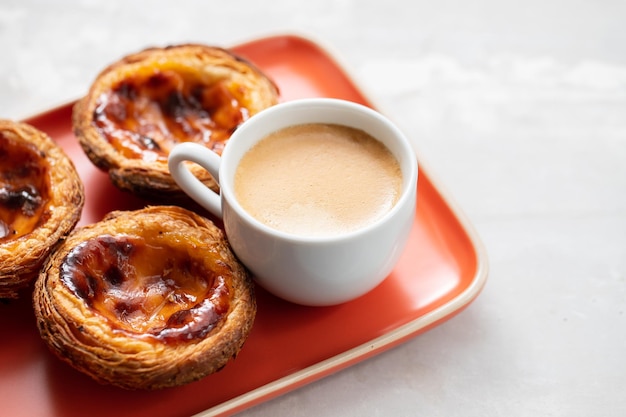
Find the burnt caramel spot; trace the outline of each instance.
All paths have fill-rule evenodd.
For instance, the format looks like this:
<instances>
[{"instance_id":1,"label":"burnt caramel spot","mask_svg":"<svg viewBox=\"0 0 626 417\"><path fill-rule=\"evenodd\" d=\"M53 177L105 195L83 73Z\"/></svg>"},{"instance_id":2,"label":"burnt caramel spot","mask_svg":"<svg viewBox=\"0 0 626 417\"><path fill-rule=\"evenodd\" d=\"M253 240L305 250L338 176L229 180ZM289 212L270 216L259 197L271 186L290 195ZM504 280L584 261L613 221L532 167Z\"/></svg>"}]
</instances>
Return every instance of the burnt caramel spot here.
<instances>
[{"instance_id":1,"label":"burnt caramel spot","mask_svg":"<svg viewBox=\"0 0 626 417\"><path fill-rule=\"evenodd\" d=\"M199 248L184 248L171 246L157 237L159 232L145 237L125 235L104 235L87 240L70 251L61 263L61 281L92 310L106 319L114 330L138 337L152 337L167 343L173 343L202 338L214 329L229 309L229 290L225 278L231 272L227 265L209 256Z\"/></svg>"},{"instance_id":2,"label":"burnt caramel spot","mask_svg":"<svg viewBox=\"0 0 626 417\"><path fill-rule=\"evenodd\" d=\"M121 154L127 158L166 162L169 152L173 146L180 142L190 141L202 144L220 153L233 131L249 117L242 88L227 80L221 80L208 84L201 81L199 76L191 70L171 70L161 69L147 75L138 75L126 79L101 95L98 99L93 117L95 126L103 137Z\"/></svg>"},{"instance_id":3,"label":"burnt caramel spot","mask_svg":"<svg viewBox=\"0 0 626 417\"><path fill-rule=\"evenodd\" d=\"M41 206L43 199L37 189L29 183L16 189L11 189L14 187L4 187L0 189L0 204L2 204L8 208L14 210L21 210L26 216L33 216L37 208Z\"/></svg>"},{"instance_id":4,"label":"burnt caramel spot","mask_svg":"<svg viewBox=\"0 0 626 417\"><path fill-rule=\"evenodd\" d=\"M46 204L49 198L49 164L44 153L40 152L32 145L18 141L0 132L0 243L12 239L17 238L30 233L46 219Z\"/></svg>"}]
</instances>

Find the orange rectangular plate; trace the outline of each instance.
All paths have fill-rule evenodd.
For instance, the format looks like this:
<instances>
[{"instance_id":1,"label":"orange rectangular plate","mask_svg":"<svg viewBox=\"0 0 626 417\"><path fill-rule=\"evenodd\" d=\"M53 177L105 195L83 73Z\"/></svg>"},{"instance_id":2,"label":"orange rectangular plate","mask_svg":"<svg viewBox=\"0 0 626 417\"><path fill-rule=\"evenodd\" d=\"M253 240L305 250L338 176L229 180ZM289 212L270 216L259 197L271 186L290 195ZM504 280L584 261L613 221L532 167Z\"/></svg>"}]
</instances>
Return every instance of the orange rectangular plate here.
<instances>
[{"instance_id":1,"label":"orange rectangular plate","mask_svg":"<svg viewBox=\"0 0 626 417\"><path fill-rule=\"evenodd\" d=\"M50 354L38 336L29 298L0 304L0 414L10 416L151 416L201 416L229 414L269 399L347 367L392 347L444 321L463 309L478 295L486 280L487 264L484 248L471 225L452 201L441 191L420 165L416 219L406 251L392 274L375 290L356 300L339 306L319 308L297 306L280 300L258 289L258 315L252 332L239 356L218 373L186 386L154 392L131 392L100 385L60 361ZM340 98L372 106L333 58L317 44L306 38L288 35L260 39L234 47L234 51L254 63L275 80L281 91L283 100L319 96ZM97 170L84 155L71 131L71 103L25 120L54 137L74 161L86 188L86 200L81 225L97 221L109 210L142 208L144 202L113 187L105 174Z\"/></svg>"}]
</instances>

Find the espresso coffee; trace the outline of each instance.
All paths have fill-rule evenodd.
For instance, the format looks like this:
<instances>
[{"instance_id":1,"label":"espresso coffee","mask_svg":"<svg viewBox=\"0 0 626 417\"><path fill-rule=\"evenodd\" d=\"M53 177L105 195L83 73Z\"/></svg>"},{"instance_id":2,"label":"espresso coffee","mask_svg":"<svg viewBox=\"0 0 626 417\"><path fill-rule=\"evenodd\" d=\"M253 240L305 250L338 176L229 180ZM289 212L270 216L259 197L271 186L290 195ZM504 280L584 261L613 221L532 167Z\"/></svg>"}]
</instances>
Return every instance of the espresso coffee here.
<instances>
[{"instance_id":1,"label":"espresso coffee","mask_svg":"<svg viewBox=\"0 0 626 417\"><path fill-rule=\"evenodd\" d=\"M379 219L393 207L401 194L402 174L398 162L383 144L362 130L334 124L303 124L279 130L262 139L243 156L235 173L234 187L236 198L245 210L259 221L275 229L293 234L312 236L331 236L356 230Z\"/></svg>"}]
</instances>

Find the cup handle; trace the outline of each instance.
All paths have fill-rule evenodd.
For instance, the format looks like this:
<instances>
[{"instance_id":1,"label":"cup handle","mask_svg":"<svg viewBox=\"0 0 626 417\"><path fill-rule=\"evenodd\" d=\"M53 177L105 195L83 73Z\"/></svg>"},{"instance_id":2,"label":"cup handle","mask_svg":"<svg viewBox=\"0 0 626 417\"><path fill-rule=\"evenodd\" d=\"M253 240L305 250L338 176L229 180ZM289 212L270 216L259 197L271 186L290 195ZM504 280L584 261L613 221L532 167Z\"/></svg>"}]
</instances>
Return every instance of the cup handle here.
<instances>
[{"instance_id":1,"label":"cup handle","mask_svg":"<svg viewBox=\"0 0 626 417\"><path fill-rule=\"evenodd\" d=\"M168 158L168 165L171 175L182 190L198 203L208 210L217 217L222 218L222 212L220 195L204 185L197 177L192 174L184 162L189 161L196 163L208 171L219 184L219 169L221 161L220 156L202 145L190 142L185 142L175 146L171 151Z\"/></svg>"}]
</instances>

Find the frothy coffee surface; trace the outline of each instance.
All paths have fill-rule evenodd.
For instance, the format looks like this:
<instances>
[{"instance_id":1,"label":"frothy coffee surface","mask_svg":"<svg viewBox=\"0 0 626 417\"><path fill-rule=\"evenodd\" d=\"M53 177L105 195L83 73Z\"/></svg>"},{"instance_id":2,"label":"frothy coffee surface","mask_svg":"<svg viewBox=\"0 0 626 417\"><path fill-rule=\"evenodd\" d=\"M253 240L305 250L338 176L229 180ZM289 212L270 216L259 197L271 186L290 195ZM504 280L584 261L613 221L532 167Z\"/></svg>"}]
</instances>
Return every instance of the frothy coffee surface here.
<instances>
[{"instance_id":1,"label":"frothy coffee surface","mask_svg":"<svg viewBox=\"0 0 626 417\"><path fill-rule=\"evenodd\" d=\"M304 124L283 129L264 138L246 153L240 162L235 175L235 194L242 207L260 221L273 228L293 234L315 236L330 236L355 230L373 222L389 211L397 201L401 192L402 176L398 162L387 148L380 142L361 130L343 126L327 124Z\"/></svg>"}]
</instances>

